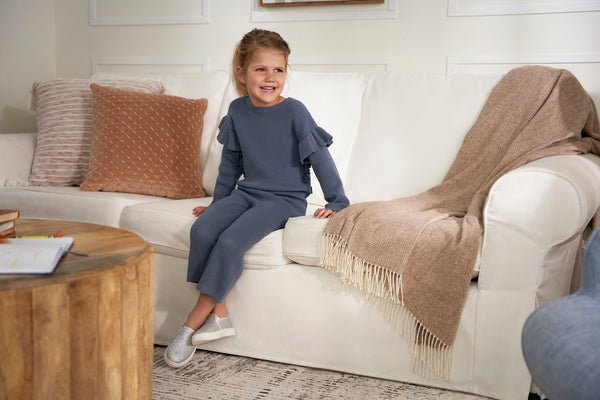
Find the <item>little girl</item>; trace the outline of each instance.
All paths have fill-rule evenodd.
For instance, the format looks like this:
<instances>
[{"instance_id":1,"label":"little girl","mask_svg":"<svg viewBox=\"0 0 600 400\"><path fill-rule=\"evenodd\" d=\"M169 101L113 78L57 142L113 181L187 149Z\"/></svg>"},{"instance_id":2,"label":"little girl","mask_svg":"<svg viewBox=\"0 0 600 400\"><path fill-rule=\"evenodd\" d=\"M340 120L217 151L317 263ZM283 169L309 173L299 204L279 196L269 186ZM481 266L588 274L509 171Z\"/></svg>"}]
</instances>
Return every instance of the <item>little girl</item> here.
<instances>
[{"instance_id":1,"label":"little girl","mask_svg":"<svg viewBox=\"0 0 600 400\"><path fill-rule=\"evenodd\" d=\"M187 281L196 283L199 294L197 303L165 352L165 362L172 367L182 367L191 360L198 344L234 335L235 331L228 316L224 300L242 273L244 253L272 231L283 228L288 218L306 214L306 197L311 193L310 170L312 166L324 192L327 205L313 214L317 218L328 218L349 205L338 172L327 148L332 142L332 137L315 123L305 106L296 99L281 97L286 78L289 47L279 34L264 30L255 29L245 35L236 48L233 60L233 75L237 90L241 97L231 103L227 114L221 121L217 139L223 146L222 157L212 203L207 207L194 207L193 215L199 217L192 226ZM244 179L237 181L243 173Z\"/></svg>"}]
</instances>

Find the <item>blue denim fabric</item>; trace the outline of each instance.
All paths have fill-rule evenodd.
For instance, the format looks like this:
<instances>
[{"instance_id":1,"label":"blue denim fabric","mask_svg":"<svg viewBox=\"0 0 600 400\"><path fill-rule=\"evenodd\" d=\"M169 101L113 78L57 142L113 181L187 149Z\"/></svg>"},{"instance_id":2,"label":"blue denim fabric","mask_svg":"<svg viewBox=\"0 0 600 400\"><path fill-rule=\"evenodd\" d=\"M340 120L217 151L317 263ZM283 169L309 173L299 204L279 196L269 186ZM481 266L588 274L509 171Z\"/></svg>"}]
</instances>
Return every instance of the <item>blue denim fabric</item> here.
<instances>
[{"instance_id":1,"label":"blue denim fabric","mask_svg":"<svg viewBox=\"0 0 600 400\"><path fill-rule=\"evenodd\" d=\"M600 399L600 229L596 229L591 236L584 253L582 286L578 292L570 296L547 303L531 314L525 323L522 334L522 348L525 360L534 381L545 395L551 400L572 399Z\"/></svg>"}]
</instances>

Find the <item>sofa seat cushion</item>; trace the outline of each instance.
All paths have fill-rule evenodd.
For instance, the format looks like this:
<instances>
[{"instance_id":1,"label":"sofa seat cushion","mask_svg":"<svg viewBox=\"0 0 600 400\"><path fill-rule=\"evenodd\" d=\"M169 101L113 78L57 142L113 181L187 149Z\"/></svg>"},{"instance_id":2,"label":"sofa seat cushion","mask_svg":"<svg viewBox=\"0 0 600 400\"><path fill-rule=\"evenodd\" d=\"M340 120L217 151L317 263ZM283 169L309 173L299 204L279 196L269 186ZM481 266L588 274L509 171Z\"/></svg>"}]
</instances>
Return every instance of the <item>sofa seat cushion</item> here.
<instances>
[{"instance_id":1,"label":"sofa seat cushion","mask_svg":"<svg viewBox=\"0 0 600 400\"><path fill-rule=\"evenodd\" d=\"M77 221L100 224L114 227L118 227L121 213L124 207L134 204L157 200L157 197L136 194L108 192L85 192L76 187L36 186L0 189L0 208L9 209L20 209L22 218L33 218Z\"/></svg>"},{"instance_id":2,"label":"sofa seat cushion","mask_svg":"<svg viewBox=\"0 0 600 400\"><path fill-rule=\"evenodd\" d=\"M319 266L322 249L322 233L329 219L318 219L311 216L300 217L290 218L285 226L283 242L283 249L285 256L297 263L309 266ZM481 246L478 254L472 276L472 278L478 277L481 261L480 253L481 251Z\"/></svg>"},{"instance_id":3,"label":"sofa seat cushion","mask_svg":"<svg viewBox=\"0 0 600 400\"><path fill-rule=\"evenodd\" d=\"M135 204L124 209L122 214L120 228L131 231L145 238L155 248L157 252L183 258L188 257L190 243L189 234L191 226L196 219L192 214L192 209L197 206L210 204L213 198L205 197L204 198L175 200L171 199L158 200L141 204ZM283 228L270 234L245 253L244 260L245 268L256 269L270 269L293 262L283 255Z\"/></svg>"}]
</instances>

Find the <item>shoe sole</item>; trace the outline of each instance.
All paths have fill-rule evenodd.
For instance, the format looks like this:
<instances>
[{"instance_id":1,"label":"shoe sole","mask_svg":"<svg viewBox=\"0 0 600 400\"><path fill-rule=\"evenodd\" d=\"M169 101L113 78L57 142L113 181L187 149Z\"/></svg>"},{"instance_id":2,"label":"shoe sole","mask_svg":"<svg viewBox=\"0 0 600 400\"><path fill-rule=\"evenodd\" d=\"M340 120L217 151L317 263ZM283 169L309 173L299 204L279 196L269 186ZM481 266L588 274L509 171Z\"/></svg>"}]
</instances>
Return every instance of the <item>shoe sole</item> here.
<instances>
[{"instance_id":1,"label":"shoe sole","mask_svg":"<svg viewBox=\"0 0 600 400\"><path fill-rule=\"evenodd\" d=\"M227 328L215 332L193 335L191 339L191 343L196 346L202 344L212 341L235 335L236 333L234 328Z\"/></svg>"},{"instance_id":2,"label":"shoe sole","mask_svg":"<svg viewBox=\"0 0 600 400\"><path fill-rule=\"evenodd\" d=\"M166 350L163 356L163 358L167 365L168 365L174 368L179 368L184 366L189 363L192 359L195 353L196 349L195 349L188 358L180 362L176 362L171 360L167 357Z\"/></svg>"}]
</instances>

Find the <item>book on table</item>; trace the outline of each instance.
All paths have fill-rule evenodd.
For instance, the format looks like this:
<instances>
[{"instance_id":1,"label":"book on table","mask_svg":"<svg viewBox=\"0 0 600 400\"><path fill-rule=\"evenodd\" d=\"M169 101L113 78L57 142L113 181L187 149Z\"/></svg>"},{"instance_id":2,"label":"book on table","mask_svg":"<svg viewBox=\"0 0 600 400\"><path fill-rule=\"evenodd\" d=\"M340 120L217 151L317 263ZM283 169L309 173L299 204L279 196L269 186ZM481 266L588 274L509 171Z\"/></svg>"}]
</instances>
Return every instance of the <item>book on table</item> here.
<instances>
[{"instance_id":1,"label":"book on table","mask_svg":"<svg viewBox=\"0 0 600 400\"><path fill-rule=\"evenodd\" d=\"M0 242L0 274L51 274L54 270L65 253L69 250L73 243L73 237L62 237L58 238L12 238L6 239Z\"/></svg>"},{"instance_id":2,"label":"book on table","mask_svg":"<svg viewBox=\"0 0 600 400\"><path fill-rule=\"evenodd\" d=\"M16 234L16 230L14 228L10 228L0 232L0 240L3 240Z\"/></svg>"},{"instance_id":3,"label":"book on table","mask_svg":"<svg viewBox=\"0 0 600 400\"><path fill-rule=\"evenodd\" d=\"M9 220L11 221L1 222L0 223L0 232L14 228L16 223L16 220Z\"/></svg>"},{"instance_id":4,"label":"book on table","mask_svg":"<svg viewBox=\"0 0 600 400\"><path fill-rule=\"evenodd\" d=\"M15 219L10 221L0 223L0 238L4 238L15 233Z\"/></svg>"},{"instance_id":5,"label":"book on table","mask_svg":"<svg viewBox=\"0 0 600 400\"><path fill-rule=\"evenodd\" d=\"M4 209L0 209L0 239L3 239L15 233L15 224L17 219L20 215L20 211L18 210Z\"/></svg>"},{"instance_id":6,"label":"book on table","mask_svg":"<svg viewBox=\"0 0 600 400\"><path fill-rule=\"evenodd\" d=\"M0 209L0 223L3 223L9 221L13 221L17 219L18 218L20 214L19 210L4 209Z\"/></svg>"}]
</instances>

